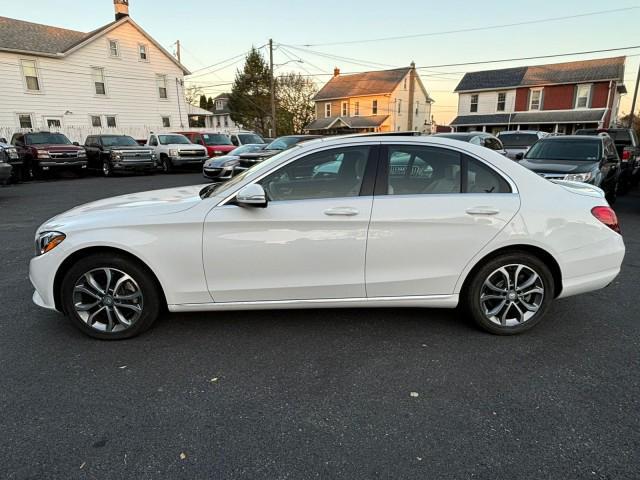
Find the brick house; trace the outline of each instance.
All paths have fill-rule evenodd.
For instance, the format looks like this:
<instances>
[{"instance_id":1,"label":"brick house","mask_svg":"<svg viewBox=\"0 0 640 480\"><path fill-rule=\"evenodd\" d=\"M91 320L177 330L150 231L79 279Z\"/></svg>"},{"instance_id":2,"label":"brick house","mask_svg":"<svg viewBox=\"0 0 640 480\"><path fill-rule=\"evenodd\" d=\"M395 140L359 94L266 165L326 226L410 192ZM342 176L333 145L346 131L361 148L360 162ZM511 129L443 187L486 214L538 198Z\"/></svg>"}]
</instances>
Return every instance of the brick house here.
<instances>
[{"instance_id":1,"label":"brick house","mask_svg":"<svg viewBox=\"0 0 640 480\"><path fill-rule=\"evenodd\" d=\"M334 69L334 77L315 95L316 119L305 129L311 133L327 135L331 134L404 131L422 131L429 132L431 127L431 105L433 101L426 90L412 62L410 67L390 70L366 72L341 76L339 68Z\"/></svg>"},{"instance_id":2,"label":"brick house","mask_svg":"<svg viewBox=\"0 0 640 480\"><path fill-rule=\"evenodd\" d=\"M625 62L625 57L601 59L466 73L454 91L458 93L458 115L450 124L458 131L480 130L495 133L504 130L528 129L569 134L580 128L609 127L617 118L621 94L627 93L623 83Z\"/></svg>"}]
</instances>

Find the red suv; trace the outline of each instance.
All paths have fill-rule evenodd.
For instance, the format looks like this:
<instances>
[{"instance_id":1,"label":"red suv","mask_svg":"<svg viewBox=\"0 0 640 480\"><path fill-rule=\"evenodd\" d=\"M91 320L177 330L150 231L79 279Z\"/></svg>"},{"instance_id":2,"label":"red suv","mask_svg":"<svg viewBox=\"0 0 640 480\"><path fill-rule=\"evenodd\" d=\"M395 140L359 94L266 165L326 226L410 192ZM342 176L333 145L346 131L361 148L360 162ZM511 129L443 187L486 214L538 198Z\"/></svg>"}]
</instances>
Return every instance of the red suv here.
<instances>
[{"instance_id":1,"label":"red suv","mask_svg":"<svg viewBox=\"0 0 640 480\"><path fill-rule=\"evenodd\" d=\"M232 143L227 135L219 133L207 132L175 132L186 136L192 143L204 146L207 150L209 157L215 157L225 155L237 147L232 144Z\"/></svg>"}]
</instances>

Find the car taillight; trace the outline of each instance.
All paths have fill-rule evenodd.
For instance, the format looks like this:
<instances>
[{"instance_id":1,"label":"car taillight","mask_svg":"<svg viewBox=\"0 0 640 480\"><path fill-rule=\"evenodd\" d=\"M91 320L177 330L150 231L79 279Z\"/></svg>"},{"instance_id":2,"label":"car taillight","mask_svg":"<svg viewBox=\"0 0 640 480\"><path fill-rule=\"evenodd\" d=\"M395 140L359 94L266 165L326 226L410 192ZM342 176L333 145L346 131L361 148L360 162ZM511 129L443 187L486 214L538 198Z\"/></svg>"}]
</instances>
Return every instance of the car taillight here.
<instances>
[{"instance_id":1,"label":"car taillight","mask_svg":"<svg viewBox=\"0 0 640 480\"><path fill-rule=\"evenodd\" d=\"M595 218L616 232L621 234L621 231L616 214L612 208L605 206L597 206L592 208L591 212Z\"/></svg>"},{"instance_id":2,"label":"car taillight","mask_svg":"<svg viewBox=\"0 0 640 480\"><path fill-rule=\"evenodd\" d=\"M623 152L621 161L629 161L631 157L631 151L625 149Z\"/></svg>"}]
</instances>

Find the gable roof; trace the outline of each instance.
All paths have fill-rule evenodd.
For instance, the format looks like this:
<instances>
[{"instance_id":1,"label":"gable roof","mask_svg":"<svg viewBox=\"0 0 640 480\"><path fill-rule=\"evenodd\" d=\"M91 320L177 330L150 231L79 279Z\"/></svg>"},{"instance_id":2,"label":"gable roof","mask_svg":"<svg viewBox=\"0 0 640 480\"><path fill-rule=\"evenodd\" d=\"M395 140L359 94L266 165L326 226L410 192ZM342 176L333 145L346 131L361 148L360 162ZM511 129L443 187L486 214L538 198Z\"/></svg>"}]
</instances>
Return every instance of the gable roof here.
<instances>
[{"instance_id":1,"label":"gable roof","mask_svg":"<svg viewBox=\"0 0 640 480\"><path fill-rule=\"evenodd\" d=\"M177 65L186 75L190 74L189 70L148 34L128 16L116 21L107 24L97 29L87 33L24 21L0 16L0 51L31 54L40 56L57 57L64 57L79 48L123 24L128 23L134 27Z\"/></svg>"},{"instance_id":2,"label":"gable roof","mask_svg":"<svg viewBox=\"0 0 640 480\"><path fill-rule=\"evenodd\" d=\"M456 88L455 92L507 88L555 84L580 83L595 81L622 80L624 76L624 68L626 56L543 65L472 72L466 73Z\"/></svg>"},{"instance_id":3,"label":"gable roof","mask_svg":"<svg viewBox=\"0 0 640 480\"><path fill-rule=\"evenodd\" d=\"M334 76L314 97L315 101L361 96L391 93L402 80L409 72L410 67L396 69L366 72L355 74Z\"/></svg>"}]
</instances>

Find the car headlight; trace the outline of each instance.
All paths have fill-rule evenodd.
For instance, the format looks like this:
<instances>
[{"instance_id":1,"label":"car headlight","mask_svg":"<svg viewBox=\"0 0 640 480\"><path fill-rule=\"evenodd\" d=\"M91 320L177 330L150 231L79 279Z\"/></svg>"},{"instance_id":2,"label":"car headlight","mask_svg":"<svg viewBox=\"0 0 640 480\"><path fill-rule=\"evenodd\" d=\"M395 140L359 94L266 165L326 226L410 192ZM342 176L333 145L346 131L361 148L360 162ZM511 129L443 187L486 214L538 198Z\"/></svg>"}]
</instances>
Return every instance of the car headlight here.
<instances>
[{"instance_id":1,"label":"car headlight","mask_svg":"<svg viewBox=\"0 0 640 480\"><path fill-rule=\"evenodd\" d=\"M215 150L213 151L214 155L221 155L225 152L219 150Z\"/></svg>"},{"instance_id":2,"label":"car headlight","mask_svg":"<svg viewBox=\"0 0 640 480\"><path fill-rule=\"evenodd\" d=\"M564 180L568 181L581 182L586 182L592 179L592 173L590 172L585 172L587 173L567 174L564 178Z\"/></svg>"},{"instance_id":3,"label":"car headlight","mask_svg":"<svg viewBox=\"0 0 640 480\"><path fill-rule=\"evenodd\" d=\"M40 158L49 158L49 152L46 150L37 149L37 157Z\"/></svg>"},{"instance_id":4,"label":"car headlight","mask_svg":"<svg viewBox=\"0 0 640 480\"><path fill-rule=\"evenodd\" d=\"M19 157L18 153L16 149L7 149L7 153L9 158L12 159L18 159Z\"/></svg>"},{"instance_id":5,"label":"car headlight","mask_svg":"<svg viewBox=\"0 0 640 480\"><path fill-rule=\"evenodd\" d=\"M36 256L42 255L52 250L65 240L66 235L60 232L54 231L48 231L38 234L36 241Z\"/></svg>"},{"instance_id":6,"label":"car headlight","mask_svg":"<svg viewBox=\"0 0 640 480\"><path fill-rule=\"evenodd\" d=\"M81 157L86 157L86 151L84 150L79 150L78 153L78 157L83 158Z\"/></svg>"},{"instance_id":7,"label":"car headlight","mask_svg":"<svg viewBox=\"0 0 640 480\"><path fill-rule=\"evenodd\" d=\"M172 157L177 157L179 154L177 149L170 149L169 152L169 156Z\"/></svg>"}]
</instances>

